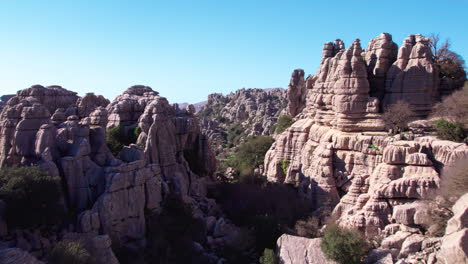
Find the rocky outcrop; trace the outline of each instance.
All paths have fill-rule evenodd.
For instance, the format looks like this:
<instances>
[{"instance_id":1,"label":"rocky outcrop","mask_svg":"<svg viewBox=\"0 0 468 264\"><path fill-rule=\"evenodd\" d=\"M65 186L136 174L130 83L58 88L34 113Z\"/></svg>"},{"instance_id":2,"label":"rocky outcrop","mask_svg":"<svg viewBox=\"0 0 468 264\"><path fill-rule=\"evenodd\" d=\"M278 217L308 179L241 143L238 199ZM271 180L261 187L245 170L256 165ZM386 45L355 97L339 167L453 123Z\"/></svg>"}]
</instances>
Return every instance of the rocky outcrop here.
<instances>
[{"instance_id":1,"label":"rocky outcrop","mask_svg":"<svg viewBox=\"0 0 468 264\"><path fill-rule=\"evenodd\" d=\"M468 193L462 196L455 204L452 209L454 216L448 221L447 226L444 237L443 237L440 251L437 256L437 260L444 264L455 263L468 263Z\"/></svg>"},{"instance_id":2,"label":"rocky outcrop","mask_svg":"<svg viewBox=\"0 0 468 264\"><path fill-rule=\"evenodd\" d=\"M398 47L392 40L392 36L387 33L383 33L378 36L372 39L369 43L366 49L365 56L366 63L367 67L368 78L370 87L370 95L379 99L382 100L385 92L385 86L386 74L389 69L396 60L397 59Z\"/></svg>"},{"instance_id":3,"label":"rocky outcrop","mask_svg":"<svg viewBox=\"0 0 468 264\"><path fill-rule=\"evenodd\" d=\"M439 72L432 58L432 53L430 47L429 39L420 35L410 35L404 41L398 53L397 59L390 68L387 73L383 103L384 107L388 105L393 104L400 100L404 100L410 104L412 109L418 117L426 117L435 102L440 99L439 88Z\"/></svg>"},{"instance_id":4,"label":"rocky outcrop","mask_svg":"<svg viewBox=\"0 0 468 264\"><path fill-rule=\"evenodd\" d=\"M439 75L429 47L428 39L420 35L410 35L398 52L390 34L384 33L370 41L367 50L363 52L358 39L346 50L330 42L324 45L320 67L316 74L307 78L305 82L307 96L304 110L295 116L296 122L277 138L265 157L265 173L269 181L296 185L302 197L307 200L314 209L330 210L332 218L341 226L359 230L370 237L378 235L383 237L382 248L374 252L373 258L384 263L391 263L399 258L413 264L420 260L435 262L439 249L442 256L450 251L457 251L460 256L464 256L464 230L459 220L450 221L454 239L428 239L422 226L427 226L430 219L427 200L432 199L441 185L441 171L460 160L468 160L468 148L466 144L440 140L430 134L425 121L412 122L412 132L404 135L392 136L385 131L381 114L382 110L402 99L410 104L417 117L426 117L434 102L440 99ZM300 71L293 72L293 77L297 75Z\"/></svg>"},{"instance_id":5,"label":"rocky outcrop","mask_svg":"<svg viewBox=\"0 0 468 264\"><path fill-rule=\"evenodd\" d=\"M146 243L146 218L150 215L159 212L165 195L172 193L179 195L195 207L206 206L206 183L210 181L215 168L215 160L206 137L202 134L192 105L181 111L177 106L170 105L166 99L147 86L133 86L109 104L108 99L90 93L81 98L74 93L59 87L34 86L20 92L8 102L1 114L0 133L0 162L0 166L27 165L38 165L54 175L60 175L65 183L67 208L78 213L77 226L71 228L90 238L89 243L99 244L94 248L104 263L108 263L113 256L110 243L115 247L144 248ZM106 146L106 128L121 125L126 131L138 127L141 131L137 143L124 147L119 156L115 158ZM200 217L209 217L208 212L203 212ZM226 228L232 225L226 224Z\"/></svg>"},{"instance_id":6,"label":"rocky outcrop","mask_svg":"<svg viewBox=\"0 0 468 264\"><path fill-rule=\"evenodd\" d=\"M297 69L293 71L287 92L288 100L288 109L289 115L293 117L302 112L303 109L305 108L307 91L306 88L306 83L304 77L304 71L300 69Z\"/></svg>"},{"instance_id":7,"label":"rocky outcrop","mask_svg":"<svg viewBox=\"0 0 468 264\"><path fill-rule=\"evenodd\" d=\"M323 50L323 57L318 71L315 76L308 79L306 83L307 91L307 101L305 111L305 116L313 120L318 124L337 128L343 131L371 131L383 129L383 124L379 118L379 99L369 96L370 88L368 79L366 62L362 56L363 51L358 38L347 50L342 49L335 54L330 52L330 43L325 44Z\"/></svg>"},{"instance_id":8,"label":"rocky outcrop","mask_svg":"<svg viewBox=\"0 0 468 264\"><path fill-rule=\"evenodd\" d=\"M287 107L286 90L278 88L272 89L241 89L229 94L225 96L221 94L212 94L208 96L208 100L206 104L197 114L202 126L202 132L211 140L213 148L217 154L222 153L228 143L232 144L232 142L228 142L228 134L232 131L241 134L241 137L264 135L270 135L270 129L281 115L287 114Z\"/></svg>"},{"instance_id":9,"label":"rocky outcrop","mask_svg":"<svg viewBox=\"0 0 468 264\"><path fill-rule=\"evenodd\" d=\"M280 263L289 264L309 263L310 264L334 264L335 262L327 259L322 252L320 247L321 239L317 238L312 239L301 237L284 234L278 239L277 244L277 252Z\"/></svg>"}]
</instances>

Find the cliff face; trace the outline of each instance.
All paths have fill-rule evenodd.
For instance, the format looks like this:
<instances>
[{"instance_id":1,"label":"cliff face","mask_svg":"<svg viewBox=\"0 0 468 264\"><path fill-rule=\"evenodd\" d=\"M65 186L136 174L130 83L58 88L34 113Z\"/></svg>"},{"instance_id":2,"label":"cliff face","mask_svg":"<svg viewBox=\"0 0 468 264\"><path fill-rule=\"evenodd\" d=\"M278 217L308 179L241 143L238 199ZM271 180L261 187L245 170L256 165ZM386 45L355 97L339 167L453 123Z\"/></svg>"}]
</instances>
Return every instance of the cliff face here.
<instances>
[{"instance_id":1,"label":"cliff face","mask_svg":"<svg viewBox=\"0 0 468 264\"><path fill-rule=\"evenodd\" d=\"M269 181L295 184L302 195L317 209L329 208L340 225L360 230L367 235L385 234L384 230L392 223L407 225L421 224L421 218L415 217L410 224L401 219L402 215L422 213L422 207L414 207L416 201L429 199L440 186L440 172L461 159L468 159L468 145L440 140L432 136L408 134L407 139L397 136L390 136L385 132L381 115L382 109L402 99L409 103L417 118L426 117L435 101L440 99L439 76L429 48L428 38L418 35L409 35L396 55L396 47L389 34L384 33L369 42L365 53L357 39L348 49L337 50L337 42L325 44L320 67L315 76L310 76L304 81L307 93L305 107L296 117L297 121L286 131L279 136L265 157L265 172ZM281 166L285 164L289 165L285 174Z\"/></svg>"},{"instance_id":2,"label":"cliff face","mask_svg":"<svg viewBox=\"0 0 468 264\"><path fill-rule=\"evenodd\" d=\"M203 133L209 137L217 153L222 152L230 142L228 142L229 130L239 130L243 136L270 135L270 129L276 122L279 116L287 113L286 108L287 107L286 90L278 88L272 89L241 89L229 94L225 96L221 94L212 94L208 96L208 100L205 106L197 113L197 117L200 119Z\"/></svg>"},{"instance_id":3,"label":"cliff face","mask_svg":"<svg viewBox=\"0 0 468 264\"><path fill-rule=\"evenodd\" d=\"M68 231L78 232L81 236L93 238L99 235L108 235L113 246L120 247L144 248L146 241L146 220L149 215L161 211L161 203L169 193L175 194L192 204L199 217L216 223L217 218L209 215L207 209L215 206L214 202L205 198L206 184L210 180L215 168L215 160L206 137L202 134L192 106L182 110L175 106L169 104L167 100L149 87L141 86L131 87L111 103L102 97L91 94L79 98L75 93L57 86L52 87L35 86L21 91L7 103L0 116L0 166L29 165L36 165L43 168L53 175L60 175L66 188L66 205L68 209L78 213L77 225ZM124 147L119 157L114 157L106 145L106 128L119 125L128 130L138 126L141 130L137 143ZM222 222L224 227L229 228L231 224ZM222 233L223 227L218 227L218 233ZM218 236L218 242L222 240L222 236Z\"/></svg>"}]
</instances>

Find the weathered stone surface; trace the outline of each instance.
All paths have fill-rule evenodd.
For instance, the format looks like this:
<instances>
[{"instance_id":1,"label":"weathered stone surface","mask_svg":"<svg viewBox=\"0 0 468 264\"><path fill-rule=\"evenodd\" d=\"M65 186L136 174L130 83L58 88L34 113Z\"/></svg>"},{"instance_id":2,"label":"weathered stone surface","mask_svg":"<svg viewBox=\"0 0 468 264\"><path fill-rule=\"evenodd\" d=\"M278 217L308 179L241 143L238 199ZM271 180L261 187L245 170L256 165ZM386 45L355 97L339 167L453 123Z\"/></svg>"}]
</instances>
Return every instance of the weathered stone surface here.
<instances>
[{"instance_id":1,"label":"weathered stone surface","mask_svg":"<svg viewBox=\"0 0 468 264\"><path fill-rule=\"evenodd\" d=\"M44 262L38 260L27 252L18 248L9 248L1 250L0 251L0 263L3 264L20 264L18 263L25 264L43 264Z\"/></svg>"},{"instance_id":2,"label":"weathered stone surface","mask_svg":"<svg viewBox=\"0 0 468 264\"><path fill-rule=\"evenodd\" d=\"M439 74L432 57L432 53L430 47L429 39L420 35L410 35L404 40L403 44L398 53L398 58L388 71L386 80L385 91L383 102L384 107L388 105L393 104L400 100L404 100L409 103L416 115L421 117L425 117L431 109L434 103L439 97Z\"/></svg>"},{"instance_id":3,"label":"weathered stone surface","mask_svg":"<svg viewBox=\"0 0 468 264\"><path fill-rule=\"evenodd\" d=\"M366 49L365 56L367 67L368 78L370 86L370 92L371 96L382 100L385 92L385 84L386 74L389 68L390 68L397 58L398 48L396 44L392 40L392 36L387 33L383 33L378 36L372 39L369 43Z\"/></svg>"},{"instance_id":4,"label":"weathered stone surface","mask_svg":"<svg viewBox=\"0 0 468 264\"><path fill-rule=\"evenodd\" d=\"M448 221L445 236L443 237L440 251L437 256L437 260L444 264L453 263L468 263L468 193L460 197L455 204L452 209L454 216Z\"/></svg>"},{"instance_id":5,"label":"weathered stone surface","mask_svg":"<svg viewBox=\"0 0 468 264\"><path fill-rule=\"evenodd\" d=\"M278 239L277 244L277 250L280 263L289 264L309 263L312 264L331 264L336 262L326 259L320 247L321 238L316 238L312 239L301 237L284 234Z\"/></svg>"},{"instance_id":6,"label":"weathered stone surface","mask_svg":"<svg viewBox=\"0 0 468 264\"><path fill-rule=\"evenodd\" d=\"M288 100L288 111L290 116L294 117L298 114L305 108L307 91L305 83L304 74L304 70L300 69L297 69L293 71L287 92Z\"/></svg>"}]
</instances>

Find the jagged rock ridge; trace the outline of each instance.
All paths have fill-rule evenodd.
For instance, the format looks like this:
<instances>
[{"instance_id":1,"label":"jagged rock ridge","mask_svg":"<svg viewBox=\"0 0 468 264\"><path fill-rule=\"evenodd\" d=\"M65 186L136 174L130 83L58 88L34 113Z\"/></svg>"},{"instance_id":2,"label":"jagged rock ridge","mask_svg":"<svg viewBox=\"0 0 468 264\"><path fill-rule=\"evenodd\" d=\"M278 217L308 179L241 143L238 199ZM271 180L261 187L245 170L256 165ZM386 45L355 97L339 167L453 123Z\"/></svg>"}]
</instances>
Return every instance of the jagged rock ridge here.
<instances>
[{"instance_id":1,"label":"jagged rock ridge","mask_svg":"<svg viewBox=\"0 0 468 264\"><path fill-rule=\"evenodd\" d=\"M221 94L212 94L208 96L208 100L206 104L197 114L201 122L202 130L210 139L217 153L223 152L226 147L229 130L237 126L242 130L244 136L270 135L270 129L276 122L280 115L286 114L287 100L286 90L279 88L271 89L241 89L229 94L225 96Z\"/></svg>"}]
</instances>

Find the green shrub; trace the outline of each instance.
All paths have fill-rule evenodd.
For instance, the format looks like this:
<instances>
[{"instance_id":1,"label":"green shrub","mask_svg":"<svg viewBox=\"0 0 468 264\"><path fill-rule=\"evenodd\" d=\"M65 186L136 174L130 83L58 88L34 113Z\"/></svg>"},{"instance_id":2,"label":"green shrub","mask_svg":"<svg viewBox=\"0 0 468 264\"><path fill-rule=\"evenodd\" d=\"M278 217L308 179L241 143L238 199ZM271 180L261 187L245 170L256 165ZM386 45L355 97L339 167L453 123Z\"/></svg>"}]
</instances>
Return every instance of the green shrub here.
<instances>
[{"instance_id":1,"label":"green shrub","mask_svg":"<svg viewBox=\"0 0 468 264\"><path fill-rule=\"evenodd\" d=\"M437 135L440 139L453 141L458 142L463 142L467 135L462 125L456 123L452 123L448 121L444 120L438 120L434 122L434 124Z\"/></svg>"},{"instance_id":2,"label":"green shrub","mask_svg":"<svg viewBox=\"0 0 468 264\"><path fill-rule=\"evenodd\" d=\"M5 201L7 205L7 222L9 227L30 227L42 225L51 225L59 223L64 218L64 207L60 203L62 199L61 181L60 177L55 177L47 175L44 171L36 167L14 167L10 168L4 168L0 169L0 199Z\"/></svg>"},{"instance_id":3,"label":"green shrub","mask_svg":"<svg viewBox=\"0 0 468 264\"><path fill-rule=\"evenodd\" d=\"M112 153L117 157L120 152L124 146L136 143L138 137L141 132L141 128L137 126L132 130L126 131L124 126L120 125L108 129L107 132L106 141L107 145Z\"/></svg>"},{"instance_id":4,"label":"green shrub","mask_svg":"<svg viewBox=\"0 0 468 264\"><path fill-rule=\"evenodd\" d=\"M326 257L330 259L335 261L340 264L357 264L361 263L366 255L368 250L368 246L365 240L357 231L344 229L341 228L336 225L328 227L325 231L322 240L321 244L321 248Z\"/></svg>"},{"instance_id":5,"label":"green shrub","mask_svg":"<svg viewBox=\"0 0 468 264\"><path fill-rule=\"evenodd\" d=\"M284 175L286 175L289 167L290 162L287 160L280 160L278 163L280 166Z\"/></svg>"},{"instance_id":6,"label":"green shrub","mask_svg":"<svg viewBox=\"0 0 468 264\"><path fill-rule=\"evenodd\" d=\"M75 241L62 241L57 243L51 251L48 258L49 263L54 264L65 264L63 263L72 264L92 264L92 259L90 253L84 248L81 242Z\"/></svg>"},{"instance_id":7,"label":"green shrub","mask_svg":"<svg viewBox=\"0 0 468 264\"><path fill-rule=\"evenodd\" d=\"M227 138L226 136L227 142L227 146L231 148L232 147L239 145L242 139L246 136L244 127L241 124L237 123L235 124L230 126L227 130Z\"/></svg>"},{"instance_id":8,"label":"green shrub","mask_svg":"<svg viewBox=\"0 0 468 264\"><path fill-rule=\"evenodd\" d=\"M277 258L273 250L271 249L266 248L264 251L263 256L259 259L260 264L276 264L278 263Z\"/></svg>"},{"instance_id":9,"label":"green shrub","mask_svg":"<svg viewBox=\"0 0 468 264\"><path fill-rule=\"evenodd\" d=\"M288 115L283 115L279 117L277 123L273 125L270 129L270 134L278 133L278 134L283 132L293 124L293 119Z\"/></svg>"},{"instance_id":10,"label":"green shrub","mask_svg":"<svg viewBox=\"0 0 468 264\"><path fill-rule=\"evenodd\" d=\"M253 137L247 138L246 142L239 146L238 150L230 159L226 161L228 166L232 167L239 173L240 177L248 176L253 174L254 169L264 163L265 154L272 145L274 141L271 137L265 136L259 136L257 137Z\"/></svg>"}]
</instances>

